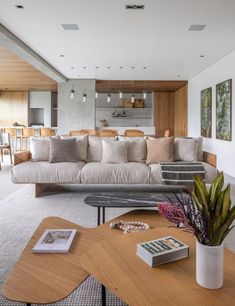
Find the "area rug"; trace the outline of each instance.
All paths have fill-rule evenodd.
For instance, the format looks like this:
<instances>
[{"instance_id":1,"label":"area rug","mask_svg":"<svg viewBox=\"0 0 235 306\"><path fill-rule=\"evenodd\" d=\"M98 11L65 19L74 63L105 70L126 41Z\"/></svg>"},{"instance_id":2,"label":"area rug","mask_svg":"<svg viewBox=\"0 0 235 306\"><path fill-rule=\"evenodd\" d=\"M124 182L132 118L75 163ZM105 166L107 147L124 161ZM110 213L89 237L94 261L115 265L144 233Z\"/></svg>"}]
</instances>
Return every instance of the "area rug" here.
<instances>
[{"instance_id":1,"label":"area rug","mask_svg":"<svg viewBox=\"0 0 235 306\"><path fill-rule=\"evenodd\" d=\"M96 208L91 207L84 204L83 200L89 194L80 192L72 192L53 194L39 198L34 198L33 187L29 185L22 188L5 198L0 203L0 285L1 287L25 246L40 222L45 218L49 216L59 216L73 222L85 227L95 227L97 221ZM99 282L90 276L84 283L67 298L62 301L49 305L64 306L97 306L101 305L101 290ZM126 305L112 293L107 290L107 306L122 306ZM118 209L107 209L106 216L107 220L124 213L130 210L116 208ZM12 302L7 300L0 294L0 306L17 306L26 304Z\"/></svg>"}]
</instances>

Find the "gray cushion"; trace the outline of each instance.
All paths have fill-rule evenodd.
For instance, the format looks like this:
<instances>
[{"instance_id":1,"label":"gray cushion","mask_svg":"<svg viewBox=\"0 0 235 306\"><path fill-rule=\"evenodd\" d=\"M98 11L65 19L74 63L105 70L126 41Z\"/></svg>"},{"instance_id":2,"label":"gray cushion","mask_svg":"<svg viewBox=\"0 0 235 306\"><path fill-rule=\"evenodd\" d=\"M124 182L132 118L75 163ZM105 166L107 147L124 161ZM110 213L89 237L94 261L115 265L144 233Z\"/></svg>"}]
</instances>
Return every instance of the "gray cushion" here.
<instances>
[{"instance_id":1,"label":"gray cushion","mask_svg":"<svg viewBox=\"0 0 235 306\"><path fill-rule=\"evenodd\" d=\"M28 162L21 163L13 167L11 171L12 177L12 181L15 183L75 183L81 183L81 170L85 163L83 162L72 163L70 162L51 163L47 162L40 162L26 161Z\"/></svg>"},{"instance_id":2,"label":"gray cushion","mask_svg":"<svg viewBox=\"0 0 235 306\"><path fill-rule=\"evenodd\" d=\"M77 162L78 160L76 144L76 139L59 139L51 138L50 141L50 157L49 161L50 163L63 162Z\"/></svg>"},{"instance_id":3,"label":"gray cushion","mask_svg":"<svg viewBox=\"0 0 235 306\"><path fill-rule=\"evenodd\" d=\"M196 162L197 160L197 150L198 146L197 139L177 138L175 140L175 160L177 161Z\"/></svg>"},{"instance_id":4,"label":"gray cushion","mask_svg":"<svg viewBox=\"0 0 235 306\"><path fill-rule=\"evenodd\" d=\"M106 164L98 162L90 162L83 167L81 176L81 180L83 184L149 184L149 174L150 170L149 167L144 164L140 163L130 162L122 164Z\"/></svg>"},{"instance_id":5,"label":"gray cushion","mask_svg":"<svg viewBox=\"0 0 235 306\"><path fill-rule=\"evenodd\" d=\"M87 161L88 142L88 136L86 135L77 136L73 136L61 135L60 138L63 139L76 139L77 154L79 162L80 161Z\"/></svg>"}]
</instances>

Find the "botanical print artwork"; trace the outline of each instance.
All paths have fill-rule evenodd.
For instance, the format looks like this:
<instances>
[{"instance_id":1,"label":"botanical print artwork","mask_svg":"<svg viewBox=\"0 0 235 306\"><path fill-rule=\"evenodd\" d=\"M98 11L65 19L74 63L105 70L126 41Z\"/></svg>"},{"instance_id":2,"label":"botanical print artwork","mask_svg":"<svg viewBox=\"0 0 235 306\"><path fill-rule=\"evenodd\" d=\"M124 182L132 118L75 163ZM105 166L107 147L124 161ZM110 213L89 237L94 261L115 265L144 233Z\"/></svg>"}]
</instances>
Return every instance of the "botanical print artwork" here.
<instances>
[{"instance_id":1,"label":"botanical print artwork","mask_svg":"<svg viewBox=\"0 0 235 306\"><path fill-rule=\"evenodd\" d=\"M225 81L216 85L216 138L219 139L224 140L231 141L231 119L232 105L231 107L232 101L232 79Z\"/></svg>"},{"instance_id":2,"label":"botanical print artwork","mask_svg":"<svg viewBox=\"0 0 235 306\"><path fill-rule=\"evenodd\" d=\"M212 117L211 115L212 111L212 89L211 87L201 91L201 136L208 137L206 138L211 138L211 129L212 123L211 125Z\"/></svg>"}]
</instances>

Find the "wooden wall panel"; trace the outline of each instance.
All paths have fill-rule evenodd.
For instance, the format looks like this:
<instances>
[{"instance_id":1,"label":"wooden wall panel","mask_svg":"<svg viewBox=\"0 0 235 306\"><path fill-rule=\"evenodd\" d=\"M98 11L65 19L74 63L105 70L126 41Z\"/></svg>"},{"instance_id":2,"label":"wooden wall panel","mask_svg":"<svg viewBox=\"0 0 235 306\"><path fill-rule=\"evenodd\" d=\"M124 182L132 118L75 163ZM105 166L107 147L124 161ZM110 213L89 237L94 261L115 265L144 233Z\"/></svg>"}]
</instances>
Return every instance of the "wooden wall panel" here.
<instances>
[{"instance_id":1,"label":"wooden wall panel","mask_svg":"<svg viewBox=\"0 0 235 306\"><path fill-rule=\"evenodd\" d=\"M174 92L155 92L154 95L154 123L156 131L156 136L159 137L165 136L164 135L165 130L170 130L170 136L174 136Z\"/></svg>"},{"instance_id":2,"label":"wooden wall panel","mask_svg":"<svg viewBox=\"0 0 235 306\"><path fill-rule=\"evenodd\" d=\"M109 92L114 93L118 93L120 89L125 93L131 93L133 92L138 93L142 93L143 91L144 90L148 92L162 92L175 91L187 84L187 81L183 80L148 80L145 81L141 80L135 80L134 82L131 80L122 80L120 83L120 80L96 80L96 91L100 93L107 93Z\"/></svg>"},{"instance_id":3,"label":"wooden wall panel","mask_svg":"<svg viewBox=\"0 0 235 306\"><path fill-rule=\"evenodd\" d=\"M1 92L0 95L0 126L4 127L5 126L12 126L13 122L17 122L20 124L27 126L28 124L28 92Z\"/></svg>"},{"instance_id":4,"label":"wooden wall panel","mask_svg":"<svg viewBox=\"0 0 235 306\"><path fill-rule=\"evenodd\" d=\"M174 101L175 106L174 111L174 135L177 136L188 136L188 87L186 84L185 86L177 90L174 94L174 98L175 102Z\"/></svg>"}]
</instances>

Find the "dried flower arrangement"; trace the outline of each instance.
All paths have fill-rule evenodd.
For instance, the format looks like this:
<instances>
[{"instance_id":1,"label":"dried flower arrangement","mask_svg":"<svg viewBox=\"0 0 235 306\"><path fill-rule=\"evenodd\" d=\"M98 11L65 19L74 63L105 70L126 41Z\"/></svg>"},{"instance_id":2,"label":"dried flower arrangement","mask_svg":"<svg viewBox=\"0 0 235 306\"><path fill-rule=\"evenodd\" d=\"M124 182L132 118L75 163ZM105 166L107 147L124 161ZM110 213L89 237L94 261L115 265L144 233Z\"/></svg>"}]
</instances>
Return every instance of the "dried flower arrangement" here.
<instances>
[{"instance_id":1,"label":"dried flower arrangement","mask_svg":"<svg viewBox=\"0 0 235 306\"><path fill-rule=\"evenodd\" d=\"M175 194L175 200L169 199L169 202L164 202L159 205L159 212L170 221L174 223L179 227L181 227L193 233L201 244L212 246L216 246L220 245L231 230L235 226L231 224L235 218L235 206L231 208L230 185L227 185L225 189L223 189L224 183L224 176L221 171L212 183L208 192L204 180L199 176L196 177L194 183L194 190L190 197L186 198L181 195Z\"/></svg>"}]
</instances>

